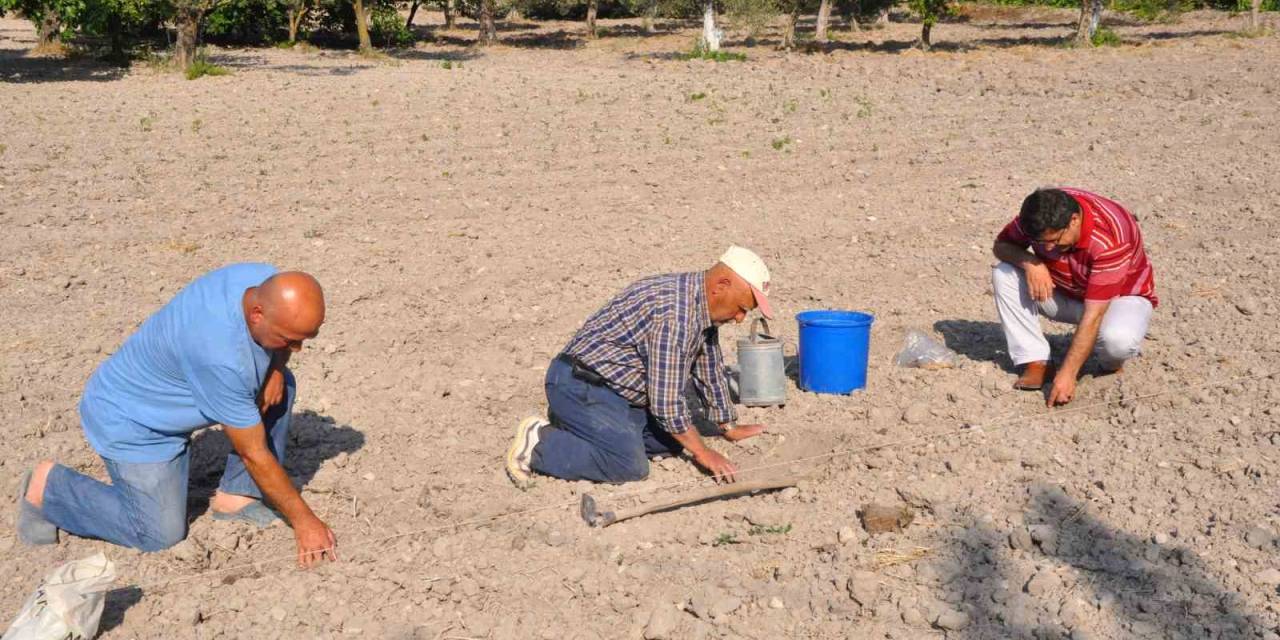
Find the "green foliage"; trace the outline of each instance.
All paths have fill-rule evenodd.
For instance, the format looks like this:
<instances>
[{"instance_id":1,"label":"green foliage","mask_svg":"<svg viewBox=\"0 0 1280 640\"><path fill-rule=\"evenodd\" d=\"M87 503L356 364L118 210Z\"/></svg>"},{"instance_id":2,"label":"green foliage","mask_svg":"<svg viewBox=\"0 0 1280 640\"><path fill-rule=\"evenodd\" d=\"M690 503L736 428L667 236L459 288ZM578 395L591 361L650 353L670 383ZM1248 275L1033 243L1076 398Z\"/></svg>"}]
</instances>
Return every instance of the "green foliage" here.
<instances>
[{"instance_id":1,"label":"green foliage","mask_svg":"<svg viewBox=\"0 0 1280 640\"><path fill-rule=\"evenodd\" d=\"M204 56L199 56L189 65L185 71L186 78L189 80L194 80L204 76L220 76L229 75L230 71L224 67L211 63ZM149 125L144 129L149 131Z\"/></svg>"},{"instance_id":2,"label":"green foliage","mask_svg":"<svg viewBox=\"0 0 1280 640\"><path fill-rule=\"evenodd\" d=\"M267 44L282 38L287 30L287 18L286 5L280 0L219 0L214 9L206 15L203 21L203 33L206 39L213 42L244 44Z\"/></svg>"},{"instance_id":3,"label":"green foliage","mask_svg":"<svg viewBox=\"0 0 1280 640\"><path fill-rule=\"evenodd\" d=\"M737 61L745 61L747 58L745 54L726 51L727 50L712 51L706 48L702 42L698 40L690 52L680 55L679 58L683 60L692 60L697 59L708 60L712 60L716 62Z\"/></svg>"},{"instance_id":4,"label":"green foliage","mask_svg":"<svg viewBox=\"0 0 1280 640\"><path fill-rule=\"evenodd\" d=\"M774 525L770 526L762 525L753 525L748 534L755 536L758 535L784 535L788 533L792 530L792 524L789 523L785 525Z\"/></svg>"},{"instance_id":5,"label":"green foliage","mask_svg":"<svg viewBox=\"0 0 1280 640\"><path fill-rule=\"evenodd\" d=\"M920 16L923 25L930 26L936 25L938 20L951 14L953 9L949 0L908 0L908 5L911 10Z\"/></svg>"},{"instance_id":6,"label":"green foliage","mask_svg":"<svg viewBox=\"0 0 1280 640\"><path fill-rule=\"evenodd\" d=\"M1145 20L1154 20L1167 19L1181 12L1194 9L1212 9L1225 11L1248 12L1251 7L1250 0L1109 0L1106 4L1107 10L1128 13ZM982 0L991 4L1007 6L1049 6L1061 8L1080 9L1080 0ZM1280 11L1280 0L1263 0L1262 7L1263 11Z\"/></svg>"},{"instance_id":7,"label":"green foliage","mask_svg":"<svg viewBox=\"0 0 1280 640\"><path fill-rule=\"evenodd\" d=\"M1118 46L1122 44L1121 37L1108 27L1099 27L1092 36L1091 43L1094 47L1105 46Z\"/></svg>"},{"instance_id":8,"label":"green foliage","mask_svg":"<svg viewBox=\"0 0 1280 640\"><path fill-rule=\"evenodd\" d=\"M833 8L843 15L856 18L860 22L868 22L874 19L883 11L892 8L898 0L836 0Z\"/></svg>"},{"instance_id":9,"label":"green foliage","mask_svg":"<svg viewBox=\"0 0 1280 640\"><path fill-rule=\"evenodd\" d=\"M696 92L689 95L690 101L699 101L705 99L708 95L704 92Z\"/></svg>"},{"instance_id":10,"label":"green foliage","mask_svg":"<svg viewBox=\"0 0 1280 640\"><path fill-rule=\"evenodd\" d=\"M713 547L716 547L733 544L740 544L741 542L734 534L726 532L720 533L712 544Z\"/></svg>"},{"instance_id":11,"label":"green foliage","mask_svg":"<svg viewBox=\"0 0 1280 640\"><path fill-rule=\"evenodd\" d=\"M869 98L862 96L854 97L854 102L860 107L856 115L859 118L863 118L870 117L873 112L873 105Z\"/></svg>"},{"instance_id":12,"label":"green foliage","mask_svg":"<svg viewBox=\"0 0 1280 640\"><path fill-rule=\"evenodd\" d=\"M736 29L746 32L748 39L754 39L766 31L782 10L781 2L789 0L724 0L724 10L731 25Z\"/></svg>"},{"instance_id":13,"label":"green foliage","mask_svg":"<svg viewBox=\"0 0 1280 640\"><path fill-rule=\"evenodd\" d=\"M1192 0L1111 0L1109 8L1114 11L1124 12L1146 21L1166 21L1174 19L1181 13L1196 8Z\"/></svg>"},{"instance_id":14,"label":"green foliage","mask_svg":"<svg viewBox=\"0 0 1280 640\"><path fill-rule=\"evenodd\" d=\"M373 8L370 24L370 36L376 45L381 45L389 48L393 47L400 48L412 46L416 39L412 31L407 28L404 20L392 5L381 4Z\"/></svg>"},{"instance_id":15,"label":"green foliage","mask_svg":"<svg viewBox=\"0 0 1280 640\"><path fill-rule=\"evenodd\" d=\"M776 151L782 151L793 142L792 138L788 135L783 137L774 139L771 143L772 148Z\"/></svg>"}]
</instances>

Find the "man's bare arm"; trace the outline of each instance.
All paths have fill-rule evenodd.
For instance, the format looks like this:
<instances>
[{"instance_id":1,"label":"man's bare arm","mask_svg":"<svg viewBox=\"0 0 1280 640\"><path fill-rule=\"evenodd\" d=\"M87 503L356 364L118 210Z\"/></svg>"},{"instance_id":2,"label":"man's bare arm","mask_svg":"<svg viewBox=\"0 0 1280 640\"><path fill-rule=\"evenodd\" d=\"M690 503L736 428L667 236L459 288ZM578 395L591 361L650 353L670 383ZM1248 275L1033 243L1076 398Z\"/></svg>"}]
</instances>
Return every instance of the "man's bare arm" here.
<instances>
[{"instance_id":1,"label":"man's bare arm","mask_svg":"<svg viewBox=\"0 0 1280 640\"><path fill-rule=\"evenodd\" d=\"M236 452L241 458L247 470L270 504L281 512L294 530L298 546L298 559L300 566L309 567L322 559L327 553L331 559L336 559L335 548L336 540L332 532L313 512L303 499L282 466L268 448L265 429L261 423L249 428L223 428Z\"/></svg>"}]
</instances>

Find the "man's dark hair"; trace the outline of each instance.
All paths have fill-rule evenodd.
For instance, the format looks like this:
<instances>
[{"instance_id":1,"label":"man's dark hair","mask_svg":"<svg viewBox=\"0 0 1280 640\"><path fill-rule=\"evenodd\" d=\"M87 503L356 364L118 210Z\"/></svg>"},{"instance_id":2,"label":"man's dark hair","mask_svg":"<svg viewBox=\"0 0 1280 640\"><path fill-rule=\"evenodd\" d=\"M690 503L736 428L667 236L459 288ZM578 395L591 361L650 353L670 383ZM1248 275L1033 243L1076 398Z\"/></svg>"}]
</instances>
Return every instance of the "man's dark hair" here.
<instances>
[{"instance_id":1,"label":"man's dark hair","mask_svg":"<svg viewBox=\"0 0 1280 640\"><path fill-rule=\"evenodd\" d=\"M1080 212L1079 205L1072 196L1059 189L1046 188L1037 190L1026 197L1022 204L1019 216L1019 225L1024 233L1034 240L1039 238L1045 231L1063 229L1068 226L1073 215Z\"/></svg>"}]
</instances>

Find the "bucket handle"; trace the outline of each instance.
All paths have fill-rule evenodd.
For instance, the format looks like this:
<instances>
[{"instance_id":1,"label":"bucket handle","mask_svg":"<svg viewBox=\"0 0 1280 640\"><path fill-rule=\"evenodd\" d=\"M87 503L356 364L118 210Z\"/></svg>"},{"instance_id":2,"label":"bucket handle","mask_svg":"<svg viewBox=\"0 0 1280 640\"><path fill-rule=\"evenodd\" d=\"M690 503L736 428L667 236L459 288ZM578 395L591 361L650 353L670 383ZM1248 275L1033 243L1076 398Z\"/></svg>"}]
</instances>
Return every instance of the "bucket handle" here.
<instances>
[{"instance_id":1,"label":"bucket handle","mask_svg":"<svg viewBox=\"0 0 1280 640\"><path fill-rule=\"evenodd\" d=\"M750 331L750 342L753 344L757 344L759 335L758 328L762 323L764 327L764 335L769 338L773 337L770 328L766 319L762 317L758 317L753 320Z\"/></svg>"}]
</instances>

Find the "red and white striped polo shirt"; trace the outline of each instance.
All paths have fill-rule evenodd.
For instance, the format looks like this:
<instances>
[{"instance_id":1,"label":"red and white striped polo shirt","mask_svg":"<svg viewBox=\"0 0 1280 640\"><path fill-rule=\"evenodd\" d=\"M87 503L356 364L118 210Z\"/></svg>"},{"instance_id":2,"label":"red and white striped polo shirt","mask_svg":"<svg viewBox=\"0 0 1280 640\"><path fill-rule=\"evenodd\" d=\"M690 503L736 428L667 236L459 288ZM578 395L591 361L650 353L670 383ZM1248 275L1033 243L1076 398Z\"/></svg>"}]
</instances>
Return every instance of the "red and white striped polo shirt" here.
<instances>
[{"instance_id":1,"label":"red and white striped polo shirt","mask_svg":"<svg viewBox=\"0 0 1280 640\"><path fill-rule=\"evenodd\" d=\"M1023 233L1016 216L1001 232L996 240L1024 247L1030 247L1049 269L1054 285L1070 296L1079 299L1101 301L1131 295L1146 297L1155 306L1159 302L1155 294L1153 270L1144 250L1141 232L1133 215L1121 205L1107 198L1075 188L1059 188L1075 199L1081 209L1082 223L1080 239L1072 249L1062 252L1054 248L1047 249Z\"/></svg>"}]
</instances>

